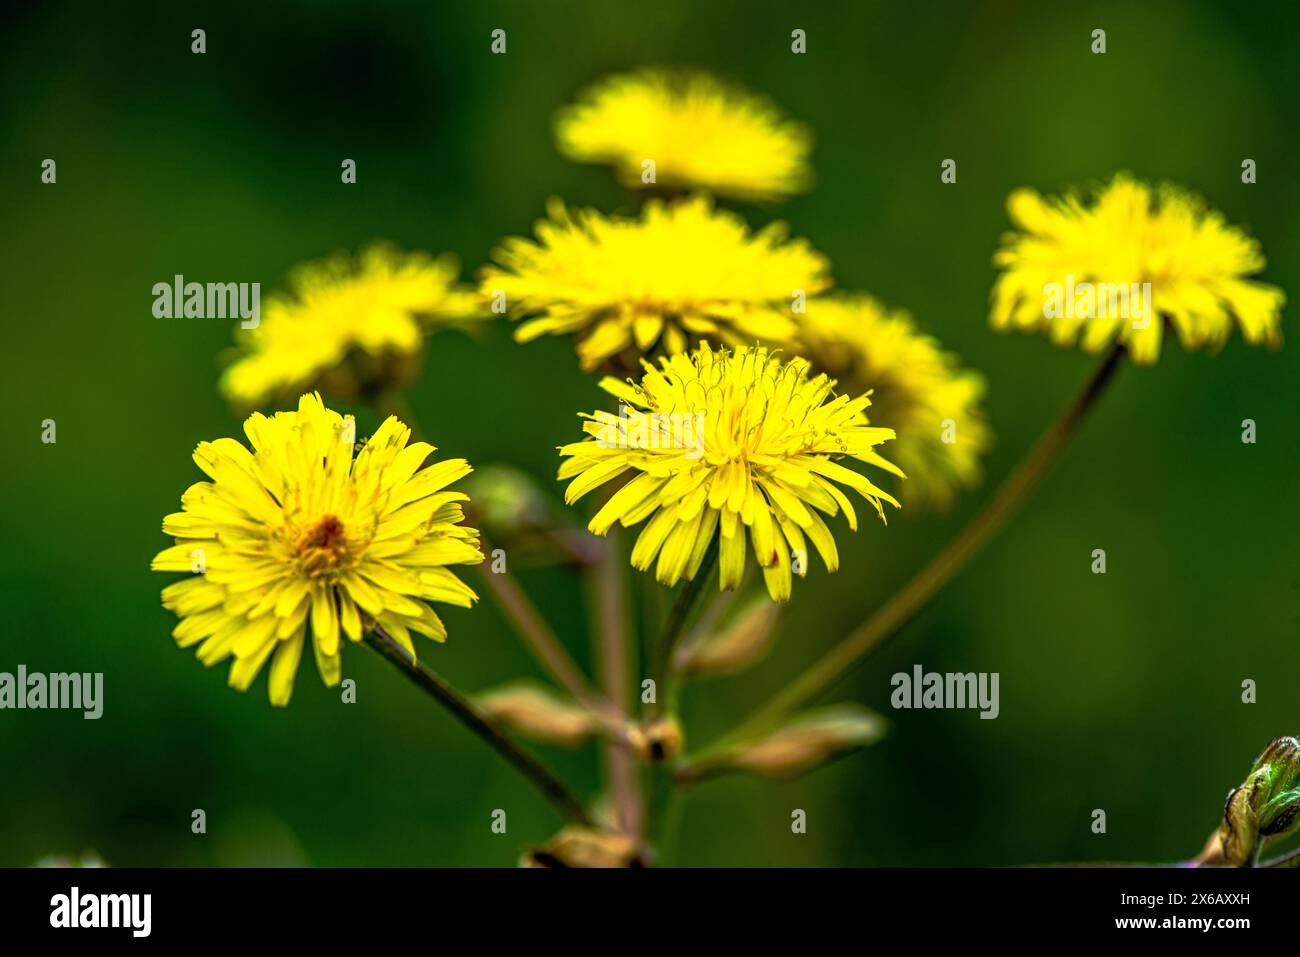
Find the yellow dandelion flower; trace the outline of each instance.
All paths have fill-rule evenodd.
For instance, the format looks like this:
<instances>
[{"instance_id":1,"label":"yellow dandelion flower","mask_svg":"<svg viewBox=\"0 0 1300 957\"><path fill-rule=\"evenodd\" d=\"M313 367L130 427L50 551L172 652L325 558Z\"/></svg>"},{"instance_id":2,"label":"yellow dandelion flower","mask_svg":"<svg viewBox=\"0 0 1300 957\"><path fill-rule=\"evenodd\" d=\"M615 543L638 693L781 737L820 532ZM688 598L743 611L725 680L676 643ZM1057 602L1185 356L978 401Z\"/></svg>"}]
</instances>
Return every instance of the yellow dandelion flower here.
<instances>
[{"instance_id":1,"label":"yellow dandelion flower","mask_svg":"<svg viewBox=\"0 0 1300 957\"><path fill-rule=\"evenodd\" d=\"M1219 348L1238 325L1248 343L1278 346L1285 294L1280 289L1247 278L1266 267L1259 243L1189 192L1168 184L1153 188L1121 173L1086 201L1075 193L1047 200L1031 190L1017 190L1008 199L1008 212L1020 232L1008 234L993 262L1004 270L993 289L991 321L994 327L1047 332L1058 345L1072 345L1081 338L1084 348L1095 352L1115 340L1125 345L1136 362L1150 364L1158 359L1165 324L1171 325L1186 349Z\"/></svg>"},{"instance_id":2,"label":"yellow dandelion flower","mask_svg":"<svg viewBox=\"0 0 1300 957\"><path fill-rule=\"evenodd\" d=\"M809 538L831 573L838 568L837 543L818 511L832 516L842 509L851 528L857 530L856 512L839 485L855 490L885 519L882 502L899 503L865 476L840 462L852 458L902 477L902 472L874 449L895 435L892 429L869 426L863 412L871 399L833 394L834 381L823 374L810 378L808 361L797 357L785 362L761 347L715 352L704 342L694 353L662 358L658 370L647 362L640 384L604 377L600 386L620 400L620 414L600 412L584 417L588 439L561 447L560 480L572 479L565 496L568 503L629 472L634 474L596 511L588 530L604 536L616 521L627 527L648 520L635 543L630 562L639 570L647 570L657 557L656 579L668 586L696 576L716 532L719 536L720 590L734 590L742 578L748 533L772 599L784 602L791 593L792 558L798 557L795 573L806 574Z\"/></svg>"},{"instance_id":3,"label":"yellow dandelion flower","mask_svg":"<svg viewBox=\"0 0 1300 957\"><path fill-rule=\"evenodd\" d=\"M753 234L739 215L714 208L709 198L701 196L671 204L656 200L646 203L639 218L607 217L593 209L571 212L557 199L548 204L550 218L536 224L537 241L509 238L492 254L499 266L485 268L480 292L486 299L504 296L514 318L527 318L516 331L516 340L527 341L545 334L576 333L582 366L589 370L621 354L626 361L656 348L669 355L685 351L693 341L707 338L727 345L788 338L794 330L789 307L797 293L811 295L830 286L829 261L803 240L787 240L786 225L777 222Z\"/></svg>"},{"instance_id":4,"label":"yellow dandelion flower","mask_svg":"<svg viewBox=\"0 0 1300 957\"><path fill-rule=\"evenodd\" d=\"M290 276L290 292L267 299L258 325L236 330L237 358L225 369L220 385L225 396L244 408L299 394L308 388L319 387L333 394L350 397L407 385L417 371L426 329L436 325L453 325L486 314L477 295L456 285L459 268L453 256L432 257L420 252L404 252L385 244L375 244L355 256L344 254L299 266Z\"/></svg>"},{"instance_id":5,"label":"yellow dandelion flower","mask_svg":"<svg viewBox=\"0 0 1300 957\"><path fill-rule=\"evenodd\" d=\"M162 530L177 542L154 557L153 570L192 574L162 590L163 605L181 617L173 633L181 648L198 644L198 660L210 666L233 656L229 685L245 691L269 659L271 704L287 705L309 628L317 666L327 687L337 685L341 675L341 635L357 642L376 621L414 657L411 631L442 641L447 632L428 600L468 607L478 597L445 566L481 562L477 530L461 525L465 495L445 488L472 470L462 458L421 467L434 448L423 441L407 445L411 430L390 416L355 455L354 422L329 409L315 393L302 396L296 412L253 413L243 425L253 451L231 437L200 443L192 457L211 480L196 483L182 495L182 510L165 517Z\"/></svg>"},{"instance_id":6,"label":"yellow dandelion flower","mask_svg":"<svg viewBox=\"0 0 1300 957\"><path fill-rule=\"evenodd\" d=\"M683 189L701 188L747 200L766 201L805 191L813 179L807 162L813 137L807 127L784 117L769 101L703 73L651 69L610 77L580 93L577 103L559 112L555 132L561 153L574 161L612 164L620 181L630 187L661 186ZM647 161L654 162L654 179L646 183Z\"/></svg>"},{"instance_id":7,"label":"yellow dandelion flower","mask_svg":"<svg viewBox=\"0 0 1300 957\"><path fill-rule=\"evenodd\" d=\"M859 294L818 297L809 301L791 348L810 360L814 368L827 373L853 394L871 390L871 422L891 427L898 433L889 455L909 477L899 496L907 503L947 507L958 488L974 485L981 477L980 456L991 444L991 435L981 405L986 383L978 373L961 367L957 356L944 351L937 340L920 332L907 312L886 308L870 296Z\"/></svg>"}]
</instances>

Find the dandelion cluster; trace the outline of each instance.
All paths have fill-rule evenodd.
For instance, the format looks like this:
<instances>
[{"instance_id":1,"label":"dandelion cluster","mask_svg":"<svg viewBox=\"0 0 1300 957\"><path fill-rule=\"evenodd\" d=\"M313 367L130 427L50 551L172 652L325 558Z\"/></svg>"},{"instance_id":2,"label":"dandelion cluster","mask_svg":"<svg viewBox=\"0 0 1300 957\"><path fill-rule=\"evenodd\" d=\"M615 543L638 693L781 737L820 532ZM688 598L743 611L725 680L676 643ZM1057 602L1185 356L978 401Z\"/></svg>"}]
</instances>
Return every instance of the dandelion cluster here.
<instances>
[{"instance_id":1,"label":"dandelion cluster","mask_svg":"<svg viewBox=\"0 0 1300 957\"><path fill-rule=\"evenodd\" d=\"M301 266L256 324L242 331L220 388L234 404L256 409L298 396L296 411L252 412L243 424L249 446L229 437L199 443L192 458L208 478L189 487L161 529L175 540L153 558L152 569L186 575L162 589L162 604L179 618L172 635L208 666L230 661L229 684L242 692L267 668L271 704L288 705L307 643L326 686L341 682L343 640L368 643L521 771L572 823L523 859L530 865L627 866L648 862L641 829L643 774L623 774L635 759L667 766L678 784L726 770L791 777L880 738L880 717L856 705L796 711L909 621L1005 521L1061 449L1124 355L1153 364L1168 329L1189 349L1218 349L1237 328L1250 344L1278 345L1285 293L1253 278L1266 265L1258 242L1185 190L1119 176L1089 192L1049 198L1021 189L1007 199L1013 226L993 259L1001 271L991 294L991 325L1047 333L1057 344L1112 349L1077 399L963 530L882 607L736 730L701 750L685 751L674 681L740 672L767 652L780 611L814 551L831 574L841 559L828 517L859 524L852 492L886 524L888 506L945 506L978 480L992 434L983 409L986 382L903 312L864 294L833 291L829 259L779 221L757 229L714 197L777 201L809 187L811 134L764 99L696 71L645 70L611 77L582 92L556 119L556 143L571 160L610 164L623 184L649 190L637 211L608 214L551 199L532 236L501 240L472 288L460 285L457 261L382 245ZM599 566L601 639L608 664L644 658L666 690L635 716L612 679L596 691L516 583L497 578L499 549L485 581L558 686L514 683L470 699L416 658L415 633L443 642L448 632L433 604L470 607L478 597L451 569L484 562L478 531L464 522L467 495L450 487L472 471L465 459L429 460L435 450L394 415L358 442L353 418L330 409L318 391L378 408L414 381L428 331L484 318L504 311L520 343L548 335L572 336L583 370L605 372L598 385L619 407L581 415L583 438L558 447L566 505L592 495L590 534L637 528L629 564L679 593L664 621L620 628L620 546L594 541L552 510L523 473L496 470L477 518L569 565ZM1280 837L1295 820L1295 740L1276 741L1229 804L1222 837L1206 859L1255 863L1262 838ZM600 736L612 741L609 807L588 807L510 736L512 732L574 747ZM736 591L756 564L765 585L733 616L723 600L692 618L691 607L716 568L718 591ZM652 651L619 644L653 629L661 639Z\"/></svg>"}]
</instances>

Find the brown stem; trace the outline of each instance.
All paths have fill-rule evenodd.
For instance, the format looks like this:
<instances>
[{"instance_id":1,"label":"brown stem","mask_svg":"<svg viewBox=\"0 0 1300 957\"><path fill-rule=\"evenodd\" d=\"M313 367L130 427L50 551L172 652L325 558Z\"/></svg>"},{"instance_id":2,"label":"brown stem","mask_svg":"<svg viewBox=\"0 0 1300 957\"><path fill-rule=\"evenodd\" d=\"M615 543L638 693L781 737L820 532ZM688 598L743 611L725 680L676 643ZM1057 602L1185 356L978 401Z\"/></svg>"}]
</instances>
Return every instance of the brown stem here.
<instances>
[{"instance_id":1,"label":"brown stem","mask_svg":"<svg viewBox=\"0 0 1300 957\"><path fill-rule=\"evenodd\" d=\"M624 746L631 746L631 733L625 715L613 702L593 688L527 596L511 577L480 566L481 578L536 659L578 702L596 717L605 733ZM482 550L490 556L492 549L486 539L482 539Z\"/></svg>"},{"instance_id":2,"label":"brown stem","mask_svg":"<svg viewBox=\"0 0 1300 957\"><path fill-rule=\"evenodd\" d=\"M413 683L434 698L467 727L482 738L534 785L551 804L566 818L580 825L590 826L591 822L582 805L552 773L490 722L473 703L458 692L435 672L415 660L378 624L364 636L365 642L396 667Z\"/></svg>"},{"instance_id":3,"label":"brown stem","mask_svg":"<svg viewBox=\"0 0 1300 957\"><path fill-rule=\"evenodd\" d=\"M621 563L621 535L616 528L606 538L601 559L587 571L596 614L596 656L599 663L604 691L621 714L630 714L631 661L627 630L625 577ZM641 829L641 805L634 757L630 750L608 742L604 749L604 760L609 778L616 821L622 832L639 837Z\"/></svg>"}]
</instances>

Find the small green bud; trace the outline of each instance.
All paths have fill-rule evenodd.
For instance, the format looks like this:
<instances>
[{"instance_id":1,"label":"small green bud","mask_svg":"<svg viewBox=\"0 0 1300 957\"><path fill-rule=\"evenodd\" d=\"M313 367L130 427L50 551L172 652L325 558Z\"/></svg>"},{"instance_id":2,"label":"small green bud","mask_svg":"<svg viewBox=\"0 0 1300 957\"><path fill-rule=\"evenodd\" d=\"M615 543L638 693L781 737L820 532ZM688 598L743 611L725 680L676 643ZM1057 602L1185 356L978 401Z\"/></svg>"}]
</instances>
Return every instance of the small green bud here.
<instances>
[{"instance_id":1,"label":"small green bud","mask_svg":"<svg viewBox=\"0 0 1300 957\"><path fill-rule=\"evenodd\" d=\"M1274 741L1260 757L1248 781L1254 784L1253 800L1258 802L1258 816L1261 835L1271 839L1283 837L1293 832L1300 824L1300 738L1284 737Z\"/></svg>"},{"instance_id":2,"label":"small green bud","mask_svg":"<svg viewBox=\"0 0 1300 957\"><path fill-rule=\"evenodd\" d=\"M507 465L494 464L480 467L464 481L463 488L470 498L467 508L473 524L480 528L492 544L506 549L519 565L566 563L589 566L606 554L606 543L569 522L569 516L557 508L550 496L525 472Z\"/></svg>"},{"instance_id":3,"label":"small green bud","mask_svg":"<svg viewBox=\"0 0 1300 957\"><path fill-rule=\"evenodd\" d=\"M1274 741L1259 757L1245 781L1230 793L1225 810L1224 823L1220 832L1224 863L1230 866L1253 866L1265 845L1288 835L1300 828L1300 740L1295 737L1283 737Z\"/></svg>"},{"instance_id":4,"label":"small green bud","mask_svg":"<svg viewBox=\"0 0 1300 957\"><path fill-rule=\"evenodd\" d=\"M476 511L489 532L496 538L502 540L521 531L536 529L549 523L550 511L543 493L528 475L517 469L503 465L488 465L477 470L464 484Z\"/></svg>"}]
</instances>

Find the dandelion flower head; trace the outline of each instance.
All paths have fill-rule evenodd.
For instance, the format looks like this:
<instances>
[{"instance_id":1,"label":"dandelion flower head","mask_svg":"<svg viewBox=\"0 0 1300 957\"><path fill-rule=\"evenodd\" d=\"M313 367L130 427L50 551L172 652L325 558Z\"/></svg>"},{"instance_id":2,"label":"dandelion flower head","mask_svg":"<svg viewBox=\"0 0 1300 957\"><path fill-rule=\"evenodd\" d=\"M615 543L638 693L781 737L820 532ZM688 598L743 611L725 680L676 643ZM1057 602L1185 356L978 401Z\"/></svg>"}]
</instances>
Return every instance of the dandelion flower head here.
<instances>
[{"instance_id":1,"label":"dandelion flower head","mask_svg":"<svg viewBox=\"0 0 1300 957\"><path fill-rule=\"evenodd\" d=\"M496 264L483 272L481 292L486 299L504 296L513 317L523 319L515 338L524 342L546 334L574 334L583 368L592 369L621 356L627 368L636 368L635 360L654 351L669 355L685 351L703 338L725 346L784 339L793 334L792 303L801 295L811 295L830 286L829 261L802 239L788 239L785 225L778 222L752 233L739 215L716 209L708 198L701 196L674 203L650 200L638 217L608 217L594 210L569 211L557 200L549 204L549 218L536 225L536 240L510 238L493 253Z\"/></svg>"},{"instance_id":2,"label":"dandelion flower head","mask_svg":"<svg viewBox=\"0 0 1300 957\"><path fill-rule=\"evenodd\" d=\"M608 77L585 91L557 117L556 134L560 151L573 161L611 164L622 183L639 189L650 185L645 174L653 162L654 186L691 190L701 189L746 200L768 201L805 191L812 181L808 161L812 138L807 127L787 118L767 100L700 72L650 69Z\"/></svg>"},{"instance_id":3,"label":"dandelion flower head","mask_svg":"<svg viewBox=\"0 0 1300 957\"><path fill-rule=\"evenodd\" d=\"M958 489L976 484L981 475L980 456L991 444L991 433L980 404L986 388L982 375L961 366L958 357L945 351L937 340L921 332L906 311L888 309L869 295L831 295L810 299L790 348L809 359L814 368L835 377L842 387L855 394L871 389L871 421L895 429L898 438L890 445L890 456L909 477L900 494L906 503L947 508Z\"/></svg>"},{"instance_id":4,"label":"dandelion flower head","mask_svg":"<svg viewBox=\"0 0 1300 957\"><path fill-rule=\"evenodd\" d=\"M706 342L691 353L662 358L657 368L648 363L639 383L606 377L600 386L621 401L620 415L601 411L583 418L587 439L559 448L564 460L557 477L571 480L564 495L570 504L614 479L628 478L598 509L588 529L602 536L617 522L627 527L646 522L632 550L631 564L640 571L655 566L657 580L667 586L696 576L717 535L720 590L736 589L742 578L749 539L772 599L783 602L791 594L792 572L806 574L809 540L830 572L839 567L836 541L822 516L843 512L851 529L858 527L855 509L840 485L859 493L884 521L884 502L897 507L897 501L865 475L843 464L851 459L902 476L875 448L894 436L893 429L869 426L864 412L871 399L834 394L834 382L825 375L811 375L806 359L783 360L762 346L715 351Z\"/></svg>"},{"instance_id":5,"label":"dandelion flower head","mask_svg":"<svg viewBox=\"0 0 1300 957\"><path fill-rule=\"evenodd\" d=\"M481 562L477 531L462 524L465 495L446 488L472 470L462 458L423 465L435 448L423 442L408 443L410 430L392 416L357 450L353 421L325 407L318 393L301 396L296 412L252 413L243 426L252 450L231 437L200 443L192 457L210 479L193 484L182 496L182 509L163 519L163 531L176 541L153 558L153 570L185 573L189 576L162 589L163 604L181 618L172 633L181 647L197 646L198 659L209 666L233 657L228 683L245 691L269 660L269 697L274 705L287 705L308 636L324 684L337 686L341 675L341 637L357 642L376 622L413 656L412 631L442 642L447 631L429 601L468 607L477 597L447 566Z\"/></svg>"},{"instance_id":6,"label":"dandelion flower head","mask_svg":"<svg viewBox=\"0 0 1300 957\"><path fill-rule=\"evenodd\" d=\"M1122 173L1086 198L1077 193L1046 199L1030 189L1017 190L1008 198L1008 210L1017 230L1007 235L993 262L1003 270L992 292L991 324L996 328L1046 332L1059 345L1081 344L1092 352L1118 340L1138 363L1151 364L1158 359L1166 323L1177 334L1185 349L1220 348L1236 327L1250 344L1279 345L1284 291L1250 278L1266 266L1260 244L1192 194L1171 184L1153 188Z\"/></svg>"},{"instance_id":7,"label":"dandelion flower head","mask_svg":"<svg viewBox=\"0 0 1300 957\"><path fill-rule=\"evenodd\" d=\"M249 408L318 387L337 395L351 397L406 385L417 371L425 332L436 326L457 325L486 314L475 294L457 284L458 266L454 257L402 251L385 244L375 244L355 256L344 254L299 266L290 276L288 293L268 297L257 325L237 330L236 357L225 370L220 383L222 392L238 406Z\"/></svg>"}]
</instances>

